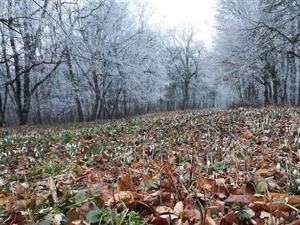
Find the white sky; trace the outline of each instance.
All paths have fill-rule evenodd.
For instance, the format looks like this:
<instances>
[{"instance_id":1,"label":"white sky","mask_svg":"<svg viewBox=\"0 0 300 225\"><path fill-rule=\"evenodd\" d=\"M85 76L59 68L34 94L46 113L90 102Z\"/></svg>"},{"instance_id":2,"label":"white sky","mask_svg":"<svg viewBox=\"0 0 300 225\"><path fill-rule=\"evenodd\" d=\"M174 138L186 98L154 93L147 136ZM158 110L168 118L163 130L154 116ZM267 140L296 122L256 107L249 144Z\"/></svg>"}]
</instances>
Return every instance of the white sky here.
<instances>
[{"instance_id":1,"label":"white sky","mask_svg":"<svg viewBox=\"0 0 300 225\"><path fill-rule=\"evenodd\" d=\"M155 14L150 22L159 24L166 28L175 26L179 27L185 24L191 23L198 31L199 28L199 38L204 41L207 47L211 46L212 37L214 28L213 29L214 24L215 6L215 0L147 0L139 0L142 2L147 1L154 10Z\"/></svg>"}]
</instances>

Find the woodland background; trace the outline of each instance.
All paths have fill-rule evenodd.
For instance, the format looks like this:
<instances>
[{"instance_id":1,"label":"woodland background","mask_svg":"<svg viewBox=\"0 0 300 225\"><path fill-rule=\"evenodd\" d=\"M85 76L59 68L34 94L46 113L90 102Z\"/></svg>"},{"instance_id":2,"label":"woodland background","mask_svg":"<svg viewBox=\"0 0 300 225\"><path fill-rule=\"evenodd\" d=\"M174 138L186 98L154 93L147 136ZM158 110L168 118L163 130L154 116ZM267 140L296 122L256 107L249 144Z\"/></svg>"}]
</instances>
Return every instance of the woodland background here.
<instances>
[{"instance_id":1,"label":"woodland background","mask_svg":"<svg viewBox=\"0 0 300 225\"><path fill-rule=\"evenodd\" d=\"M189 25L167 30L148 23L152 13L146 4L139 4L135 1L102 0L8 0L1 2L0 27L0 125L11 124L73 122L99 119L116 118L154 111L194 108L211 108L239 104L266 106L270 104L288 106L298 106L300 102L300 66L299 62L300 24L300 0L275 0L271 1L253 0L217 0L216 30L213 45L208 49L196 37L202 34Z\"/></svg>"}]
</instances>

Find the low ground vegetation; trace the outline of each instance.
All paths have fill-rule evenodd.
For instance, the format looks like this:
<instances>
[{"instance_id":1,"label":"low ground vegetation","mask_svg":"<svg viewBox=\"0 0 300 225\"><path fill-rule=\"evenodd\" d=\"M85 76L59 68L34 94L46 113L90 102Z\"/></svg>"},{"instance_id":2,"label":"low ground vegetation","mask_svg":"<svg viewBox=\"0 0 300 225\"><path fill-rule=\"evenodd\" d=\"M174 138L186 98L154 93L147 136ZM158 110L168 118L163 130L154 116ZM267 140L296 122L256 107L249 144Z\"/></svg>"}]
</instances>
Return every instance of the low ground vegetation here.
<instances>
[{"instance_id":1,"label":"low ground vegetation","mask_svg":"<svg viewBox=\"0 0 300 225\"><path fill-rule=\"evenodd\" d=\"M0 131L0 224L37 224L41 225L60 224L126 224L130 225L147 224L293 224L300 221L299 213L300 207L299 172L300 142L300 110L293 108L272 108L246 109L241 108L232 110L165 113L147 115L125 120L119 120L102 123L71 124L63 126L4 128Z\"/></svg>"}]
</instances>

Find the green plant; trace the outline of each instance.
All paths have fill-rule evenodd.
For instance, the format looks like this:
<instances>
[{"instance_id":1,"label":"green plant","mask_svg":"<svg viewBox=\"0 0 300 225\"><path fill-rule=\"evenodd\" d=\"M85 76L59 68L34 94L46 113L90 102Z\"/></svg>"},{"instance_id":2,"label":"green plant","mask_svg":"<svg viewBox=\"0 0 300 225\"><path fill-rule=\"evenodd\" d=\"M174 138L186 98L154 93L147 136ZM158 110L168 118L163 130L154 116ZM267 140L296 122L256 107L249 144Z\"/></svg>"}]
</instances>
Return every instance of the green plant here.
<instances>
[{"instance_id":1,"label":"green plant","mask_svg":"<svg viewBox=\"0 0 300 225\"><path fill-rule=\"evenodd\" d=\"M286 193L291 194L296 194L298 191L299 184L298 183L296 180L291 180L290 182L286 184L284 188L285 188Z\"/></svg>"},{"instance_id":2,"label":"green plant","mask_svg":"<svg viewBox=\"0 0 300 225\"><path fill-rule=\"evenodd\" d=\"M232 209L235 213L238 218L242 220L248 219L250 218L250 214L246 211L248 210L247 206L244 206L246 205L239 203L235 203L237 204L233 204Z\"/></svg>"},{"instance_id":3,"label":"green plant","mask_svg":"<svg viewBox=\"0 0 300 225\"><path fill-rule=\"evenodd\" d=\"M141 216L137 213L133 211L126 210L124 211L120 214L117 213L113 210L106 208L96 208L98 209L91 210L86 216L86 220L90 223L94 223L110 225L141 225L146 224L143 220Z\"/></svg>"},{"instance_id":4,"label":"green plant","mask_svg":"<svg viewBox=\"0 0 300 225\"><path fill-rule=\"evenodd\" d=\"M72 135L71 131L65 131L63 132L59 134L61 135L59 135L63 142L64 141L66 143L70 142L73 138L73 133Z\"/></svg>"},{"instance_id":5,"label":"green plant","mask_svg":"<svg viewBox=\"0 0 300 225\"><path fill-rule=\"evenodd\" d=\"M34 176L41 174L43 170L41 166L37 165L32 166L29 170L30 174Z\"/></svg>"},{"instance_id":6,"label":"green plant","mask_svg":"<svg viewBox=\"0 0 300 225\"><path fill-rule=\"evenodd\" d=\"M142 184L139 185L138 189L140 190L147 191L156 186L156 181L157 183L156 179L150 179L148 180Z\"/></svg>"},{"instance_id":7,"label":"green plant","mask_svg":"<svg viewBox=\"0 0 300 225\"><path fill-rule=\"evenodd\" d=\"M145 223L141 216L137 213L133 211L129 211L126 215L125 213L125 218L124 225L141 225L145 224Z\"/></svg>"},{"instance_id":8,"label":"green plant","mask_svg":"<svg viewBox=\"0 0 300 225\"><path fill-rule=\"evenodd\" d=\"M55 176L61 174L61 172L67 168L68 164L66 161L57 161L54 159L49 159L51 160L45 159L43 161L42 159L41 165L36 166L38 167L42 167L40 168L44 173L49 174ZM40 169L38 168L34 169L33 170L33 171L37 171Z\"/></svg>"},{"instance_id":9,"label":"green plant","mask_svg":"<svg viewBox=\"0 0 300 225\"><path fill-rule=\"evenodd\" d=\"M280 189L279 185L277 184L276 180L275 180L271 177L263 178L259 176L252 176L251 179L251 183L254 189L255 189L255 193L259 194L263 194L267 191L279 191Z\"/></svg>"},{"instance_id":10,"label":"green plant","mask_svg":"<svg viewBox=\"0 0 300 225\"><path fill-rule=\"evenodd\" d=\"M188 160L188 159L185 155L184 157L181 153L180 155L178 154L175 159L175 163L180 164Z\"/></svg>"}]
</instances>

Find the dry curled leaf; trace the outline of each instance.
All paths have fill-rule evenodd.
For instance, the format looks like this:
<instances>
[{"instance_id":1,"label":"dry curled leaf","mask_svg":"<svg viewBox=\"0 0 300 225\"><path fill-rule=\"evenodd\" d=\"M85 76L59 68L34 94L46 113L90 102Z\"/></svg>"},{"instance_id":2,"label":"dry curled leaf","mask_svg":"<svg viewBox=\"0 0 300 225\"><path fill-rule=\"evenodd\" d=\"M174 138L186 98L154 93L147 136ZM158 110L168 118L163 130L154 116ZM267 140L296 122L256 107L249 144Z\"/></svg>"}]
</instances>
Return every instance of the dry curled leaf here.
<instances>
[{"instance_id":1,"label":"dry curled leaf","mask_svg":"<svg viewBox=\"0 0 300 225\"><path fill-rule=\"evenodd\" d=\"M122 191L134 191L135 187L134 187L132 179L130 175L126 173L122 175L118 178L117 184L117 188L119 192Z\"/></svg>"},{"instance_id":2,"label":"dry curled leaf","mask_svg":"<svg viewBox=\"0 0 300 225\"><path fill-rule=\"evenodd\" d=\"M126 205L130 205L131 204L136 200L138 200L142 198L142 195L129 191L121 191L117 193L105 203L105 205L112 207L116 205L116 204L123 203Z\"/></svg>"}]
</instances>

